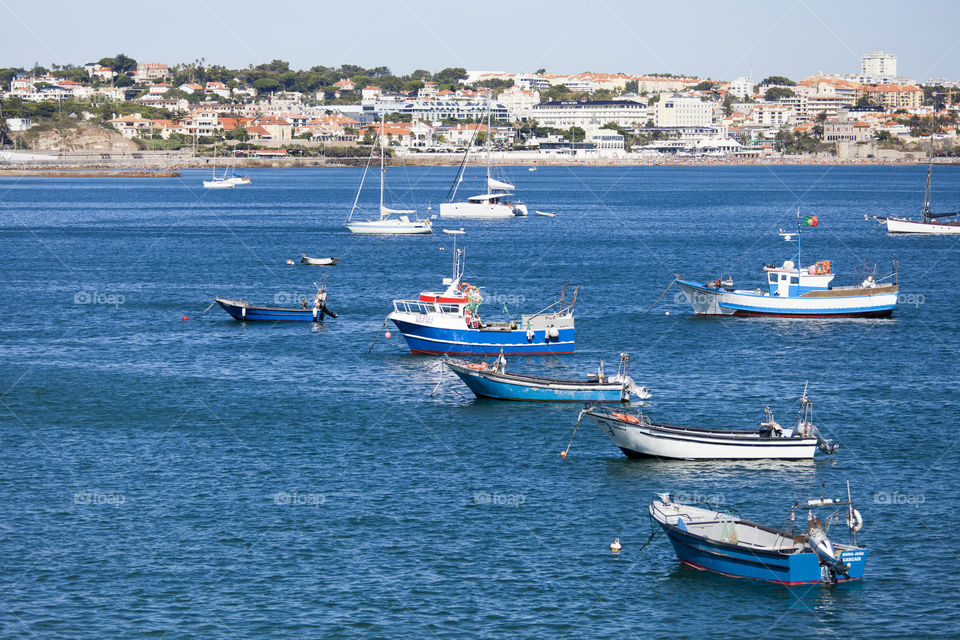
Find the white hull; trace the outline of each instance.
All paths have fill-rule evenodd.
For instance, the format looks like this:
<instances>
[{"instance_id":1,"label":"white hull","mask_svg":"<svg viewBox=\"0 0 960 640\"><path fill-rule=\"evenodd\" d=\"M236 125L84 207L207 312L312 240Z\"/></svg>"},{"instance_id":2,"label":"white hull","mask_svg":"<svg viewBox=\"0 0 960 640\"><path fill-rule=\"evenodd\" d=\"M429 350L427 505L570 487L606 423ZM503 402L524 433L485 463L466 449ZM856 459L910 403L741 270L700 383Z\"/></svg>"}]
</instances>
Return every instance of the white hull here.
<instances>
[{"instance_id":1,"label":"white hull","mask_svg":"<svg viewBox=\"0 0 960 640\"><path fill-rule=\"evenodd\" d=\"M203 181L203 187L207 189L223 189L234 188L235 184L227 181L219 180L214 180L212 181Z\"/></svg>"},{"instance_id":2,"label":"white hull","mask_svg":"<svg viewBox=\"0 0 960 640\"><path fill-rule=\"evenodd\" d=\"M502 219L515 217L515 213L510 206L503 204L460 202L440 204L440 218Z\"/></svg>"},{"instance_id":3,"label":"white hull","mask_svg":"<svg viewBox=\"0 0 960 640\"><path fill-rule=\"evenodd\" d=\"M249 185L251 182L250 178L242 177L232 177L224 180L234 185Z\"/></svg>"},{"instance_id":4,"label":"white hull","mask_svg":"<svg viewBox=\"0 0 960 640\"><path fill-rule=\"evenodd\" d=\"M681 281L677 282L697 315L725 315L799 317L830 317L877 316L890 313L897 303L898 291L895 287L861 288L851 288L848 295L778 297L764 292L737 290L731 291L702 287ZM842 290L834 289L838 293Z\"/></svg>"},{"instance_id":5,"label":"white hull","mask_svg":"<svg viewBox=\"0 0 960 640\"><path fill-rule=\"evenodd\" d=\"M374 221L350 223L346 225L351 232L357 234L390 235L415 235L432 234L432 229L429 221L423 222L409 222L385 220L383 221Z\"/></svg>"},{"instance_id":6,"label":"white hull","mask_svg":"<svg viewBox=\"0 0 960 640\"><path fill-rule=\"evenodd\" d=\"M817 446L817 438L793 438L759 437L757 432L739 431L719 432L715 430L705 430L674 428L659 428L655 425L628 424L599 415L593 415L587 414L614 443L629 456L703 460L734 459L738 460L753 459L783 459L790 460L813 459Z\"/></svg>"},{"instance_id":7,"label":"white hull","mask_svg":"<svg viewBox=\"0 0 960 640\"><path fill-rule=\"evenodd\" d=\"M884 221L886 225L888 233L893 234L917 234L940 235L949 235L960 234L960 224L955 225L932 222L913 221L909 220L888 218Z\"/></svg>"}]
</instances>

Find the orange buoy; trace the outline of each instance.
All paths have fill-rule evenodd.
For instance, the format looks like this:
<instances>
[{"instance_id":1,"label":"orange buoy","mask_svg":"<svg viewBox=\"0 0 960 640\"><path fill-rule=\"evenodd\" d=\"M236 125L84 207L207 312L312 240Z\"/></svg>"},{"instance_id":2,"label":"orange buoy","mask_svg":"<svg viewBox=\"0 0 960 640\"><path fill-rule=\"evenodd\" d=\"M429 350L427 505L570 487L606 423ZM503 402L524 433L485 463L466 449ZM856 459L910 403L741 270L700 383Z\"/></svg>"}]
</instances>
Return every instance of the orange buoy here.
<instances>
[{"instance_id":1,"label":"orange buoy","mask_svg":"<svg viewBox=\"0 0 960 640\"><path fill-rule=\"evenodd\" d=\"M562 459L566 458L567 455L567 451L565 449L563 452L562 450L560 455Z\"/></svg>"},{"instance_id":2,"label":"orange buoy","mask_svg":"<svg viewBox=\"0 0 960 640\"><path fill-rule=\"evenodd\" d=\"M182 318L183 321L188 321L188 316L184 315Z\"/></svg>"},{"instance_id":3,"label":"orange buoy","mask_svg":"<svg viewBox=\"0 0 960 640\"><path fill-rule=\"evenodd\" d=\"M385 338L388 339L392 338L391 337L391 332L387 331L385 334Z\"/></svg>"}]
</instances>

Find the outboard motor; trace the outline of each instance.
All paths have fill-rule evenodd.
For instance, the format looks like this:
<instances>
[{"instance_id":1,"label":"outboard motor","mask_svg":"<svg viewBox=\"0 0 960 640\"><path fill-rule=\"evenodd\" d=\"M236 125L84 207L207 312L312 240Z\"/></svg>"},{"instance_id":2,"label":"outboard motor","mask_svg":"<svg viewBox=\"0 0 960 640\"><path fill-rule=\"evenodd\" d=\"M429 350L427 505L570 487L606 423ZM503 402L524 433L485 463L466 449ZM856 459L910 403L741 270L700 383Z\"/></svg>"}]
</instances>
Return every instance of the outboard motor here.
<instances>
[{"instance_id":1,"label":"outboard motor","mask_svg":"<svg viewBox=\"0 0 960 640\"><path fill-rule=\"evenodd\" d=\"M820 521L816 518L812 518L808 522L807 542L817 556L822 567L826 569L825 581L836 582L838 575L849 577L849 568L837 555L832 543L827 536Z\"/></svg>"},{"instance_id":2,"label":"outboard motor","mask_svg":"<svg viewBox=\"0 0 960 640\"><path fill-rule=\"evenodd\" d=\"M839 447L838 443L836 443L829 439L825 439L818 428L814 425L810 423L808 432L817 438L817 445L820 451L827 455L836 453Z\"/></svg>"}]
</instances>

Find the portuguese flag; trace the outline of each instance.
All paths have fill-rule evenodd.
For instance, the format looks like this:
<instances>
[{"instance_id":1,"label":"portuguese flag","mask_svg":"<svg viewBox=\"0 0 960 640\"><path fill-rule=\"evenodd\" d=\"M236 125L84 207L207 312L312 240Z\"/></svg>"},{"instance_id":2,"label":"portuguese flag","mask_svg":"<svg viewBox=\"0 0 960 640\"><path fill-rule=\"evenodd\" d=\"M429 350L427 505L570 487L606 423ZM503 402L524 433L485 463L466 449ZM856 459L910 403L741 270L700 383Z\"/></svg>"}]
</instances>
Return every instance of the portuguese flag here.
<instances>
[{"instance_id":1,"label":"portuguese flag","mask_svg":"<svg viewBox=\"0 0 960 640\"><path fill-rule=\"evenodd\" d=\"M817 227L819 223L817 216L805 216L804 219L804 225L810 227Z\"/></svg>"}]
</instances>

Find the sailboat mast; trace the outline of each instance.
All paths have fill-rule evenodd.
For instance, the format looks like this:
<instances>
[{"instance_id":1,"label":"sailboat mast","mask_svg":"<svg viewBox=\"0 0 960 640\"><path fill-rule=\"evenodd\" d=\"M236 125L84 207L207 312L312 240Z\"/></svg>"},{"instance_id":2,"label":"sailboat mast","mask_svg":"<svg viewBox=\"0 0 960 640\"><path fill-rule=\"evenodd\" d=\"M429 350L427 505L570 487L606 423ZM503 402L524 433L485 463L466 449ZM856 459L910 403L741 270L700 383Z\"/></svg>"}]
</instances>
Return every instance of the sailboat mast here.
<instances>
[{"instance_id":1,"label":"sailboat mast","mask_svg":"<svg viewBox=\"0 0 960 640\"><path fill-rule=\"evenodd\" d=\"M384 204L383 206L384 198L384 152L383 139L385 114L382 114L381 119L380 142L380 220L384 219Z\"/></svg>"},{"instance_id":2,"label":"sailboat mast","mask_svg":"<svg viewBox=\"0 0 960 640\"><path fill-rule=\"evenodd\" d=\"M488 126L486 138L486 170L487 184L486 188L489 192L490 170L490 149L491 127L491 106L490 97L492 93L492 89L488 89L488 117L487 126Z\"/></svg>"},{"instance_id":3,"label":"sailboat mast","mask_svg":"<svg viewBox=\"0 0 960 640\"><path fill-rule=\"evenodd\" d=\"M798 204L797 215L797 245L798 249L797 260L797 264L798 274L802 267L802 257L801 253L802 249L801 242L801 229L800 212L800 208Z\"/></svg>"},{"instance_id":4,"label":"sailboat mast","mask_svg":"<svg viewBox=\"0 0 960 640\"><path fill-rule=\"evenodd\" d=\"M932 167L933 148L935 127L936 126L935 119L936 104L935 101L932 107L932 115L930 141L928 153L928 168L924 201L923 216L925 222L930 221L930 191Z\"/></svg>"}]
</instances>

